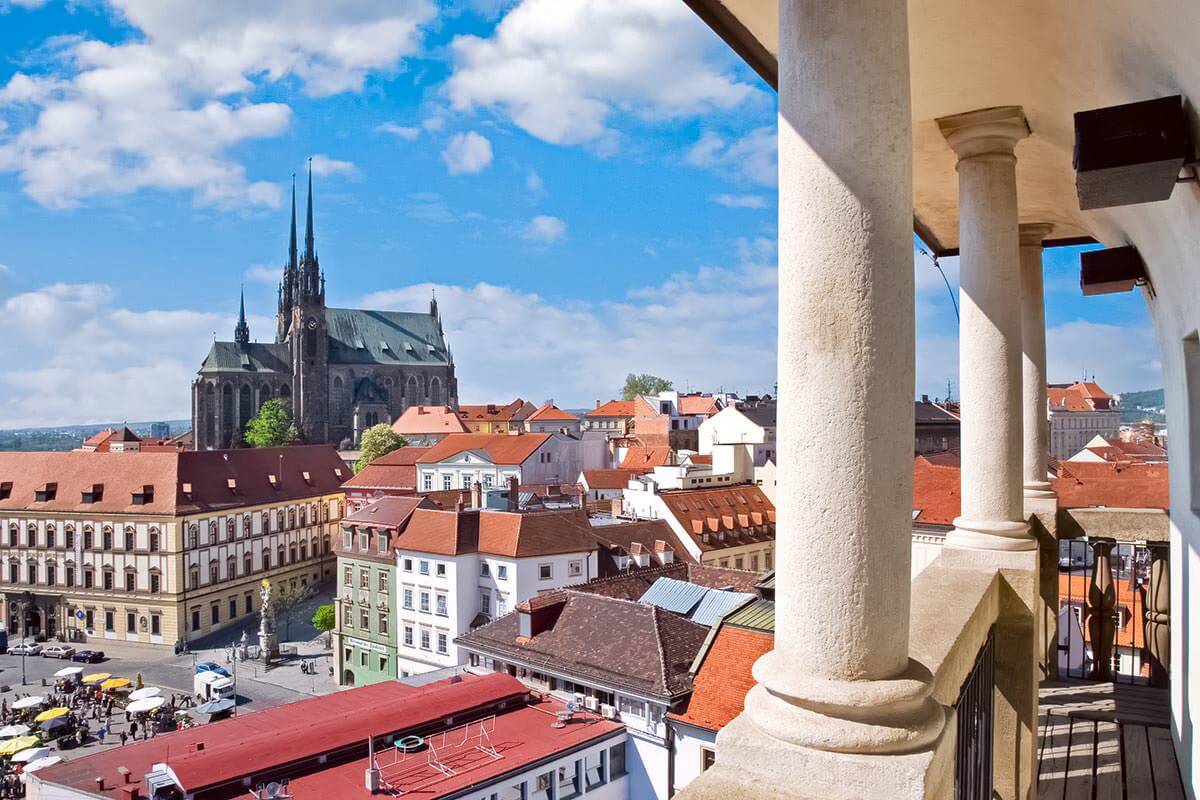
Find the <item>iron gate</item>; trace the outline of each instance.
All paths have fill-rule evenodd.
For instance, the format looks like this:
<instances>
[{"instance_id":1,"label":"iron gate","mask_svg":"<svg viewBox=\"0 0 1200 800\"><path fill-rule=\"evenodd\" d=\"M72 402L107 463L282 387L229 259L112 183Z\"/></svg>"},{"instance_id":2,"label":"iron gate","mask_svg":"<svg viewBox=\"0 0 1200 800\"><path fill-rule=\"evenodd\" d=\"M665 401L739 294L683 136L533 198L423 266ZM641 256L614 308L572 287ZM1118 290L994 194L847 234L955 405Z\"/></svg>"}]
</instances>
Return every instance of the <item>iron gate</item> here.
<instances>
[{"instance_id":1,"label":"iron gate","mask_svg":"<svg viewBox=\"0 0 1200 800\"><path fill-rule=\"evenodd\" d=\"M955 800L991 800L993 793L994 676L994 628L978 654L971 672L965 681L956 700L957 733L955 759Z\"/></svg>"}]
</instances>

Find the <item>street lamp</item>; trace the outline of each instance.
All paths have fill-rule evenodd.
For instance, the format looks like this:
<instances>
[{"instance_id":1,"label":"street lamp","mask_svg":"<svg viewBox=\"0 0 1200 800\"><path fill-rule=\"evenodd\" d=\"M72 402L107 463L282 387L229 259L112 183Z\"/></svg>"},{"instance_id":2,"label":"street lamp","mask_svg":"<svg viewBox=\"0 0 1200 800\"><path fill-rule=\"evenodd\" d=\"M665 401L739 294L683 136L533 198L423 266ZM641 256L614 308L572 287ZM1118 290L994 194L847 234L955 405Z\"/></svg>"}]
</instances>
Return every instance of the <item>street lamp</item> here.
<instances>
[{"instance_id":1,"label":"street lamp","mask_svg":"<svg viewBox=\"0 0 1200 800\"><path fill-rule=\"evenodd\" d=\"M31 592L26 591L22 593L19 605L21 617L21 648L22 685L27 685L26 670L26 653L27 621L28 609L33 599Z\"/></svg>"}]
</instances>

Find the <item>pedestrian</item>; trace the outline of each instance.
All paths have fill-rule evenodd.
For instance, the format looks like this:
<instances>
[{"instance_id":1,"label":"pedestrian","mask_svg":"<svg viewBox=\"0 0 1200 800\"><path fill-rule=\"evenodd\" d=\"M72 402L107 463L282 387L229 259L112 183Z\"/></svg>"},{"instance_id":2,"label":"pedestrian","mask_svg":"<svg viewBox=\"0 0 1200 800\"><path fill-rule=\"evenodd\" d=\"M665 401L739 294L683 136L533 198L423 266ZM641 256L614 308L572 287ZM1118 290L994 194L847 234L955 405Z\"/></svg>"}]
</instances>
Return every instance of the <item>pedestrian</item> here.
<instances>
[{"instance_id":1,"label":"pedestrian","mask_svg":"<svg viewBox=\"0 0 1200 800\"><path fill-rule=\"evenodd\" d=\"M136 721L132 721L129 726L129 732L131 737L136 740L137 737L138 725Z\"/></svg>"},{"instance_id":2,"label":"pedestrian","mask_svg":"<svg viewBox=\"0 0 1200 800\"><path fill-rule=\"evenodd\" d=\"M97 737L101 745L103 745L107 731L106 727L102 724L97 731Z\"/></svg>"},{"instance_id":3,"label":"pedestrian","mask_svg":"<svg viewBox=\"0 0 1200 800\"><path fill-rule=\"evenodd\" d=\"M128 732L122 731L119 736L122 747L127 743L128 737Z\"/></svg>"}]
</instances>

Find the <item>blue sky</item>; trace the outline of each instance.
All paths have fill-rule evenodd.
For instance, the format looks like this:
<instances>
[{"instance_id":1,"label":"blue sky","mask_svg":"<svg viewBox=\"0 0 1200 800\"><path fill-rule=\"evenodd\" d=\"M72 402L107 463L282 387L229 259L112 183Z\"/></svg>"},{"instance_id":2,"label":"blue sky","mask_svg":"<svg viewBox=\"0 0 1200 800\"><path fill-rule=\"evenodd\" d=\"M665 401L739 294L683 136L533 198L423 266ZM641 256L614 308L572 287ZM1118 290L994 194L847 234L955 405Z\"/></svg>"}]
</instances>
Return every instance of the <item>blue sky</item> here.
<instances>
[{"instance_id":1,"label":"blue sky","mask_svg":"<svg viewBox=\"0 0 1200 800\"><path fill-rule=\"evenodd\" d=\"M184 0L0 0L0 150L0 426L187 416L189 383L214 334L230 338L239 287L244 283L253 336L271 338L275 279L286 252L289 176L315 159L317 241L333 305L423 309L435 287L457 361L463 402L489 402L520 396L574 406L613 396L627 371L652 371L694 388L770 391L774 380L775 282L774 95L676 0L465 0L437 5L426 0L313 0L191 3ZM1069 380L1085 370L1114 391L1158 386L1154 341L1141 297L1079 298L1076 251L1053 253L1046 269L1052 379ZM925 258L913 257L918 281L918 391L941 397L957 373L953 313L941 279Z\"/></svg>"}]
</instances>

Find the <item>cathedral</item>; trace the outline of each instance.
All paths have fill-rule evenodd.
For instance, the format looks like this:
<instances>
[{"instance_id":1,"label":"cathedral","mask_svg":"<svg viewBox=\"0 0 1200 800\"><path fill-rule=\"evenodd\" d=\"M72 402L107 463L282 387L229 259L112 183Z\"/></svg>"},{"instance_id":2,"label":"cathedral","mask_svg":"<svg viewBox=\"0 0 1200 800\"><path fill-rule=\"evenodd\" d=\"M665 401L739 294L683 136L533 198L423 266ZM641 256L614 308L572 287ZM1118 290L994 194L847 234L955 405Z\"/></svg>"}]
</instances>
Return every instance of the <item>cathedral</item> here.
<instances>
[{"instance_id":1,"label":"cathedral","mask_svg":"<svg viewBox=\"0 0 1200 800\"><path fill-rule=\"evenodd\" d=\"M241 446L246 425L265 402L276 397L288 403L303 442L356 446L363 430L377 423L391 422L413 404L458 406L454 362L445 340L435 298L431 300L428 313L332 308L325 304L325 277L319 264L314 241L312 182L311 169L308 178L307 215L303 254L297 251L296 192L293 184L289 252L279 287L276 331L273 343L252 342L243 298L232 341L214 341L192 385L192 422L196 450Z\"/></svg>"}]
</instances>

